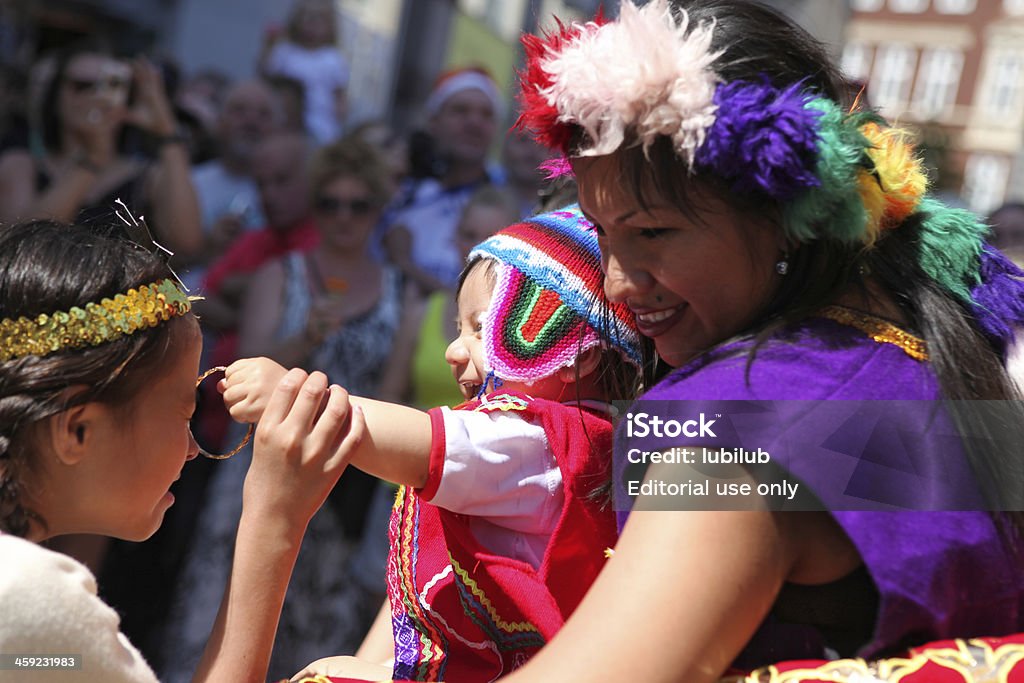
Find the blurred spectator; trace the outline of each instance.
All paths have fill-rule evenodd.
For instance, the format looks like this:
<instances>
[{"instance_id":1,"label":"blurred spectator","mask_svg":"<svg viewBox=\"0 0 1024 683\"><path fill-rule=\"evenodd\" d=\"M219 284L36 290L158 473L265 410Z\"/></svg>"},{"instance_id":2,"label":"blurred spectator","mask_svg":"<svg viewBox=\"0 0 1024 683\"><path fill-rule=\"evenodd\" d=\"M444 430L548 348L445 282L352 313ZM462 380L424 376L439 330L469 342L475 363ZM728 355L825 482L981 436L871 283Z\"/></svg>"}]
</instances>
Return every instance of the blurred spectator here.
<instances>
[{"instance_id":1,"label":"blurred spectator","mask_svg":"<svg viewBox=\"0 0 1024 683\"><path fill-rule=\"evenodd\" d=\"M201 291L205 299L195 304L205 328L219 331L220 337L211 353L210 364L227 365L237 358L237 332L243 300L253 274L267 262L295 250L305 251L313 247L320 238L311 217L306 167L311 149L305 137L291 133L279 133L271 136L256 148L253 157L253 171L266 221L264 229L244 233L230 246L225 254L211 266Z\"/></svg>"},{"instance_id":2,"label":"blurred spectator","mask_svg":"<svg viewBox=\"0 0 1024 683\"><path fill-rule=\"evenodd\" d=\"M303 85L305 93L305 129L320 143L332 142L340 135L347 108L346 92L349 80L349 67L338 48L336 9L332 0L296 0L288 20L285 39L281 40L274 29L268 30L260 67L265 76L281 75L296 79Z\"/></svg>"},{"instance_id":3,"label":"blurred spectator","mask_svg":"<svg viewBox=\"0 0 1024 683\"><path fill-rule=\"evenodd\" d=\"M352 129L350 136L360 138L370 143L381 155L389 170L393 188L392 195L401 187L403 182L410 173L409 149L405 139L393 129L391 125L382 120L370 120L362 123Z\"/></svg>"},{"instance_id":4,"label":"blurred spectator","mask_svg":"<svg viewBox=\"0 0 1024 683\"><path fill-rule=\"evenodd\" d=\"M1024 268L1024 203L1016 202L1011 202L1003 205L991 213L987 222L993 229L993 244L999 248L1020 266Z\"/></svg>"},{"instance_id":5,"label":"blurred spectator","mask_svg":"<svg viewBox=\"0 0 1024 683\"><path fill-rule=\"evenodd\" d=\"M19 69L11 65L0 65L0 152L11 148L22 149L28 149L30 142L26 102L27 98L27 75Z\"/></svg>"},{"instance_id":6,"label":"blurred spectator","mask_svg":"<svg viewBox=\"0 0 1024 683\"><path fill-rule=\"evenodd\" d=\"M384 400L407 403L424 409L444 405L456 405L464 400L445 360L445 350L456 336L457 307L454 288L434 291L426 299L418 295L418 291L407 297L404 306L403 326L398 336L392 358L392 364L396 370L389 378L391 383L381 388ZM515 196L503 189L492 186L483 186L470 197L457 224L454 241L463 265L472 248L500 229L521 220L520 208Z\"/></svg>"},{"instance_id":7,"label":"blurred spectator","mask_svg":"<svg viewBox=\"0 0 1024 683\"><path fill-rule=\"evenodd\" d=\"M191 158L194 165L208 161L217 155L215 138L217 133L216 129L224 95L229 85L229 78L224 74L214 69L204 69L194 74L180 85L174 93L174 103L178 118L182 125L188 128L191 151Z\"/></svg>"},{"instance_id":8,"label":"blurred spectator","mask_svg":"<svg viewBox=\"0 0 1024 683\"><path fill-rule=\"evenodd\" d=\"M123 199L136 214L146 214L159 242L186 257L202 245L198 205L189 175L189 157L157 69L144 58L126 62L115 59L98 44L83 44L63 50L56 58L37 113L42 149L37 156L28 149L7 150L0 158L0 218L10 221L37 217L83 222L113 213L115 199ZM153 159L131 158L118 147L126 123L145 133L156 151Z\"/></svg>"},{"instance_id":9,"label":"blurred spectator","mask_svg":"<svg viewBox=\"0 0 1024 683\"><path fill-rule=\"evenodd\" d=\"M175 93L175 103L180 109L187 111L207 129L211 132L215 130L223 99L230 84L229 78L223 73L215 69L210 68L198 71L184 81Z\"/></svg>"},{"instance_id":10,"label":"blurred spectator","mask_svg":"<svg viewBox=\"0 0 1024 683\"><path fill-rule=\"evenodd\" d=\"M390 193L389 170L370 145L359 138L348 138L318 151L309 167L314 223L321 237L318 245L305 252L294 251L265 264L251 281L241 318L240 355L267 355L285 365L325 371L330 379L357 395L375 396L383 376L391 370L390 353L401 316L400 278L398 272L367 257L369 238ZM387 505L381 514L378 548L357 547L376 480L351 467L343 476L327 504L310 522L288 590L270 668L275 676L289 675L326 652L354 651L384 595ZM179 601L169 637L179 661L167 665L166 680L175 680L201 652L216 613L216 602L205 597L216 576L226 578L231 563L229 550L237 522L226 513L227 506L239 507L245 465L242 454L218 467L207 495L208 504L178 589ZM350 565L356 547L360 552L377 556L365 574L353 572Z\"/></svg>"},{"instance_id":11,"label":"blurred spectator","mask_svg":"<svg viewBox=\"0 0 1024 683\"><path fill-rule=\"evenodd\" d=\"M299 133L306 133L305 114L305 88L302 82L295 78L282 75L271 75L264 79L274 95L278 108L282 114L282 129Z\"/></svg>"},{"instance_id":12,"label":"blurred spectator","mask_svg":"<svg viewBox=\"0 0 1024 683\"><path fill-rule=\"evenodd\" d=\"M496 85L484 71L479 69L462 69L444 75L438 80L425 105L434 152L436 177L411 180L403 189L395 210L386 220L384 242L387 255L424 293L453 287L461 270L460 256L453 240L454 230L463 209L471 194L480 186L491 182L486 165L488 152L493 141L502 104Z\"/></svg>"},{"instance_id":13,"label":"blurred spectator","mask_svg":"<svg viewBox=\"0 0 1024 683\"><path fill-rule=\"evenodd\" d=\"M192 172L192 180L200 203L204 240L202 254L190 268L185 282L192 288L202 281L205 264L215 261L222 256L225 250L243 231L263 227L265 222L253 173L254 153L261 142L276 129L281 119L270 89L258 80L239 82L228 90L217 119L217 140L218 158L195 167Z\"/></svg>"},{"instance_id":14,"label":"blurred spectator","mask_svg":"<svg viewBox=\"0 0 1024 683\"><path fill-rule=\"evenodd\" d=\"M517 198L522 219L534 213L540 200L540 193L545 184L547 172L539 168L548 157L547 149L534 140L532 136L518 130L514 129L508 132L503 142L501 159L503 175L503 183Z\"/></svg>"}]
</instances>

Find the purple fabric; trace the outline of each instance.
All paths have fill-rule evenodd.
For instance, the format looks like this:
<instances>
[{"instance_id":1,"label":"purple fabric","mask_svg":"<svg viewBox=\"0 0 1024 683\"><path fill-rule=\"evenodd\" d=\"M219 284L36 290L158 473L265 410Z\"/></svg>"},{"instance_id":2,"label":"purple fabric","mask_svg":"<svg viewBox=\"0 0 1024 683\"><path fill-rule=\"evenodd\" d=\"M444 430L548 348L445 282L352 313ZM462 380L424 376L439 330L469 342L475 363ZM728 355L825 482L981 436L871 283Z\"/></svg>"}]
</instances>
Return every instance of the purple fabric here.
<instances>
[{"instance_id":1,"label":"purple fabric","mask_svg":"<svg viewBox=\"0 0 1024 683\"><path fill-rule=\"evenodd\" d=\"M820 182L815 172L817 161L817 143L820 113L805 106L810 97L804 90L801 82L780 91L765 79L762 83L736 81L719 86L715 91L716 118L696 156L696 163L733 182L733 189L744 194L758 189L776 200L789 200L807 188L819 186Z\"/></svg>"},{"instance_id":2,"label":"purple fabric","mask_svg":"<svg viewBox=\"0 0 1024 683\"><path fill-rule=\"evenodd\" d=\"M1006 551L990 514L978 511L862 511L847 509L831 513L856 546L880 595L873 636L857 653L868 658L897 648L943 638L1003 635L1024 630L1024 568L1019 557ZM825 319L811 319L781 339L772 340L760 348L746 380L747 363L746 342L730 345L673 372L644 396L643 400L772 401L932 401L939 397L938 384L927 363L916 361L892 344L876 343L859 330ZM813 626L781 623L769 616L736 663L751 667L788 659L822 658L823 637ZM830 469L830 463L798 458L786 464L794 468L793 474L808 484L827 507L835 489L821 486L820 470ZM866 444L862 456L882 463L893 455L887 444L877 448ZM947 494L954 499L970 485L963 479L948 481ZM935 444L911 443L927 456Z\"/></svg>"},{"instance_id":3,"label":"purple fabric","mask_svg":"<svg viewBox=\"0 0 1024 683\"><path fill-rule=\"evenodd\" d=\"M974 303L973 312L980 326L984 332L999 343L1001 350L1005 351L1014 334L1015 328L1024 327L1024 272L998 250L986 244L981 254L980 271L981 283L970 291Z\"/></svg>"}]
</instances>

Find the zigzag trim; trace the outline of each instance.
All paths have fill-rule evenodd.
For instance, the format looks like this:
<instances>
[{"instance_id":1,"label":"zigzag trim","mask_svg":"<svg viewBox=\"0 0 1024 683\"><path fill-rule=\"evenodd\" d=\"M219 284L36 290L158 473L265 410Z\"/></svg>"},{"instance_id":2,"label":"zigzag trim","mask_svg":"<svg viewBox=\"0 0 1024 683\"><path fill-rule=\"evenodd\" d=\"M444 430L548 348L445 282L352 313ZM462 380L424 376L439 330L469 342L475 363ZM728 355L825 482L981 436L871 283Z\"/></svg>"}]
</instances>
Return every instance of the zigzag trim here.
<instances>
[{"instance_id":1,"label":"zigzag trim","mask_svg":"<svg viewBox=\"0 0 1024 683\"><path fill-rule=\"evenodd\" d=\"M463 583L476 599L476 603L487 613L496 627L507 633L526 633L530 632L539 634L536 627L528 621L518 622L507 622L501 619L493 605L476 583L451 555L449 554L451 564L456 575L460 577Z\"/></svg>"}]
</instances>

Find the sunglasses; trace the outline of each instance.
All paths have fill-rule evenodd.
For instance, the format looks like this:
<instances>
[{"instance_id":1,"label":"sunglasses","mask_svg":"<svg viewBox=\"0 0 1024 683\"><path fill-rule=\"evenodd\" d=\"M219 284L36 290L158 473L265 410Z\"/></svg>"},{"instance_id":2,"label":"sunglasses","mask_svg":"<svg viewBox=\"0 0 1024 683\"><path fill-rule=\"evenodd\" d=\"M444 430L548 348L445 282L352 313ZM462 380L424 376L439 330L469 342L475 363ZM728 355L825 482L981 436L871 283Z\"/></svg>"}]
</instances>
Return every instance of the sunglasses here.
<instances>
[{"instance_id":1,"label":"sunglasses","mask_svg":"<svg viewBox=\"0 0 1024 683\"><path fill-rule=\"evenodd\" d=\"M112 90L117 91L128 90L131 81L127 78L116 76L110 76L101 78L94 79L66 77L64 82L74 94L95 93Z\"/></svg>"},{"instance_id":2,"label":"sunglasses","mask_svg":"<svg viewBox=\"0 0 1024 683\"><path fill-rule=\"evenodd\" d=\"M249 424L245 436L232 449L225 451L223 445L233 421L216 386L227 367L216 366L202 373L196 381L197 407L190 424L191 432L199 447L199 453L205 457L217 460L227 459L241 451L251 439L255 425ZM205 382L212 377L213 382Z\"/></svg>"},{"instance_id":3,"label":"sunglasses","mask_svg":"<svg viewBox=\"0 0 1024 683\"><path fill-rule=\"evenodd\" d=\"M355 217L364 217L371 213L376 206L371 200L364 198L358 198L350 200L343 200L336 197L326 196L320 196L315 199L314 206L315 210L319 213L336 215L342 211L343 209Z\"/></svg>"}]
</instances>

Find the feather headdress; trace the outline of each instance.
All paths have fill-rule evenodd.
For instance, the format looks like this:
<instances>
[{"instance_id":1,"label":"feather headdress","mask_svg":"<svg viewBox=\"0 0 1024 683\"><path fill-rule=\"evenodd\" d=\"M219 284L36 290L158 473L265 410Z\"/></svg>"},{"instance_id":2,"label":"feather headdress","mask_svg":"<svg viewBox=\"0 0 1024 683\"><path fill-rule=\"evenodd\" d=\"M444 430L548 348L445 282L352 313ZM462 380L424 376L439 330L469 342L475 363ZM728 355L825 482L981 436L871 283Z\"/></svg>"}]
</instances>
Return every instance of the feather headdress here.
<instances>
[{"instance_id":1,"label":"feather headdress","mask_svg":"<svg viewBox=\"0 0 1024 683\"><path fill-rule=\"evenodd\" d=\"M638 146L646 153L656 140L669 139L678 158L691 174L710 174L723 180L739 195L773 199L781 208L783 232L793 241L831 239L868 248L916 213L921 221L920 262L926 272L980 316L999 314L979 286L981 270L998 270L1024 293L1023 273L1011 271L982 246L987 228L975 215L950 208L927 196L927 179L907 132L890 126L878 114L859 110L843 111L837 103L801 83L778 86L765 76L753 81L725 81L714 68L722 53L713 49L714 23L692 23L685 11L674 11L667 0L653 0L642 6L623 1L619 19L610 23L600 17L585 24L560 25L551 35L523 38L527 61L522 73L521 114L516 124L561 155L543 166L552 177L573 172L568 158L606 155L628 146ZM1001 322L980 320L984 330L1006 330ZM1024 311L1016 311L1022 325Z\"/></svg>"}]
</instances>

